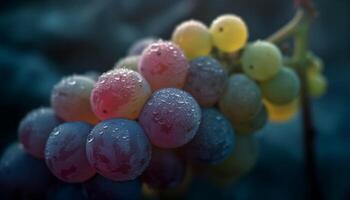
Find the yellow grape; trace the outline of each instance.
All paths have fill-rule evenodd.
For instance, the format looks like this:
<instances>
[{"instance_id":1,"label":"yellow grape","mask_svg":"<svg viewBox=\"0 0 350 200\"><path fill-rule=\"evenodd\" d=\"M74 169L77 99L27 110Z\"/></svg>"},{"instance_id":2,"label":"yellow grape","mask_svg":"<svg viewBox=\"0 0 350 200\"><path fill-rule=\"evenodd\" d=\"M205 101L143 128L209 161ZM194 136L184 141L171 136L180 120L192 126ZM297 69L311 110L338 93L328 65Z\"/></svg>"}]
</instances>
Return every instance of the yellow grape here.
<instances>
[{"instance_id":1,"label":"yellow grape","mask_svg":"<svg viewBox=\"0 0 350 200\"><path fill-rule=\"evenodd\" d=\"M138 72L138 63L140 59L140 56L136 55L137 56L129 56L119 59L117 63L115 64L114 69L120 68L124 68L132 70Z\"/></svg>"},{"instance_id":2,"label":"yellow grape","mask_svg":"<svg viewBox=\"0 0 350 200\"><path fill-rule=\"evenodd\" d=\"M291 102L287 104L283 105L277 105L273 104L267 100L263 100L264 103L267 109L268 113L269 120L272 122L284 122L289 120L293 118L298 110L299 106L299 99L297 98Z\"/></svg>"},{"instance_id":3,"label":"yellow grape","mask_svg":"<svg viewBox=\"0 0 350 200\"><path fill-rule=\"evenodd\" d=\"M309 92L312 97L319 97L325 94L325 93L327 89L327 84L328 86L327 79L320 73L309 73L307 74L308 78L308 86Z\"/></svg>"},{"instance_id":4,"label":"yellow grape","mask_svg":"<svg viewBox=\"0 0 350 200\"><path fill-rule=\"evenodd\" d=\"M244 21L238 16L231 14L225 14L227 15L222 15L216 18L212 23L210 27L210 31L214 45L219 49L224 52L234 52L239 50L244 47L247 41L248 37L248 30L246 25Z\"/></svg>"},{"instance_id":5,"label":"yellow grape","mask_svg":"<svg viewBox=\"0 0 350 200\"><path fill-rule=\"evenodd\" d=\"M212 48L212 44L210 34L208 29L206 25L201 22L194 20L190 20L184 22L177 26L173 32L172 37L173 42L180 46L187 58L192 59L201 56L205 56L209 54Z\"/></svg>"}]
</instances>

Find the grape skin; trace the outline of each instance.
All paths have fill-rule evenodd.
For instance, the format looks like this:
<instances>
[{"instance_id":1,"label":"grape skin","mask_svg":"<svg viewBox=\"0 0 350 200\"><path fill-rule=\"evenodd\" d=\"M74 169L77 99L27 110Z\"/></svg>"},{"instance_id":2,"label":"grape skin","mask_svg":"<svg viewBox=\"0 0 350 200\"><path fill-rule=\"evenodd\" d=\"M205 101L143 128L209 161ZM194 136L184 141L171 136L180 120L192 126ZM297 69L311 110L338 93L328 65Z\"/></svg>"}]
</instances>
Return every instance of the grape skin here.
<instances>
[{"instance_id":1,"label":"grape skin","mask_svg":"<svg viewBox=\"0 0 350 200\"><path fill-rule=\"evenodd\" d=\"M220 50L224 52L234 52L239 50L244 47L247 41L248 37L248 32L247 27L243 20L238 16L230 14L226 14L218 17L213 21L210 27L210 31L214 45Z\"/></svg>"},{"instance_id":2,"label":"grape skin","mask_svg":"<svg viewBox=\"0 0 350 200\"><path fill-rule=\"evenodd\" d=\"M97 175L97 176L90 180L85 183L84 182L84 187L88 195L88 199L93 200L103 200L101 199L110 200L137 200L141 199L141 183L139 179L136 179L128 181L124 181L120 182L111 180L99 175Z\"/></svg>"},{"instance_id":3,"label":"grape skin","mask_svg":"<svg viewBox=\"0 0 350 200\"><path fill-rule=\"evenodd\" d=\"M234 130L235 130L237 134L244 135L248 135L260 130L261 129L264 127L267 122L268 118L268 115L267 110L265 106L262 106L260 110L257 115L253 118L247 121L238 123L233 122Z\"/></svg>"},{"instance_id":4,"label":"grape skin","mask_svg":"<svg viewBox=\"0 0 350 200\"><path fill-rule=\"evenodd\" d=\"M40 159L44 158L45 145L48 137L52 130L62 122L56 115L51 108L40 108L32 111L27 114L21 121L18 130L18 137L24 148L26 152L33 156Z\"/></svg>"},{"instance_id":5,"label":"grape skin","mask_svg":"<svg viewBox=\"0 0 350 200\"><path fill-rule=\"evenodd\" d=\"M266 100L263 101L267 109L268 113L269 120L273 122L285 122L292 119L295 115L298 110L299 102L299 98L297 98L288 103L283 105L276 105Z\"/></svg>"},{"instance_id":6,"label":"grape skin","mask_svg":"<svg viewBox=\"0 0 350 200\"><path fill-rule=\"evenodd\" d=\"M201 116L201 111L199 106L193 97L186 92L175 88L166 88L154 92L144 107L139 119L141 125L145 131L153 145L162 148L174 148L179 147L189 142L194 136L199 127Z\"/></svg>"},{"instance_id":7,"label":"grape skin","mask_svg":"<svg viewBox=\"0 0 350 200\"><path fill-rule=\"evenodd\" d=\"M205 56L209 54L212 48L212 43L210 34L207 26L200 22L196 20L190 20L183 22L177 26L173 32L172 37L172 41L178 45L183 50L188 59L193 59L200 56Z\"/></svg>"},{"instance_id":8,"label":"grape skin","mask_svg":"<svg viewBox=\"0 0 350 200\"><path fill-rule=\"evenodd\" d=\"M179 185L182 181L184 179L186 167L185 166L185 162L178 157L175 153L169 150L153 149L152 154L152 158L149 165L145 171L142 175L142 179L144 183L145 183L152 188L162 190L175 187Z\"/></svg>"},{"instance_id":9,"label":"grape skin","mask_svg":"<svg viewBox=\"0 0 350 200\"><path fill-rule=\"evenodd\" d=\"M256 163L258 156L258 143L256 138L252 135L245 136L237 135L235 142L235 147L232 154L225 160L221 164L211 166L209 176L212 181L217 184L223 186L231 183L238 180L242 176L246 174L253 169Z\"/></svg>"},{"instance_id":10,"label":"grape skin","mask_svg":"<svg viewBox=\"0 0 350 200\"><path fill-rule=\"evenodd\" d=\"M244 72L251 78L260 81L265 81L270 79L276 75L280 71L282 64L282 55L279 49L273 44L269 42L263 41L257 41L248 45L244 50L241 60Z\"/></svg>"},{"instance_id":11,"label":"grape skin","mask_svg":"<svg viewBox=\"0 0 350 200\"><path fill-rule=\"evenodd\" d=\"M228 75L224 70L221 65L216 59L209 57L200 57L195 59L190 62L190 66L184 88L184 90L188 92L195 97L195 98L201 106L208 107L212 106L217 103L224 91L228 80Z\"/></svg>"},{"instance_id":12,"label":"grape skin","mask_svg":"<svg viewBox=\"0 0 350 200\"><path fill-rule=\"evenodd\" d=\"M320 73L310 73L306 75L308 79L307 81L310 95L313 97L320 97L325 94L325 93L327 89L327 79Z\"/></svg>"},{"instance_id":13,"label":"grape skin","mask_svg":"<svg viewBox=\"0 0 350 200\"><path fill-rule=\"evenodd\" d=\"M261 83L260 85L262 92L264 98L265 98L272 103L279 105L287 104L288 103L295 99L299 94L301 85L300 84L300 80L297 74L291 69L287 67L282 67L279 73L275 76L269 80Z\"/></svg>"},{"instance_id":14,"label":"grape skin","mask_svg":"<svg viewBox=\"0 0 350 200\"><path fill-rule=\"evenodd\" d=\"M153 91L163 88L182 88L184 85L189 66L186 58L181 49L175 44L171 42L163 41L158 41L148 46L141 55L141 59L139 63L138 70L142 75L149 83Z\"/></svg>"},{"instance_id":15,"label":"grape skin","mask_svg":"<svg viewBox=\"0 0 350 200\"><path fill-rule=\"evenodd\" d=\"M144 50L145 49L151 44L157 41L155 40L157 39L150 37L148 38L143 38L139 40L138 40L131 45L128 51L128 56L134 56L141 55Z\"/></svg>"},{"instance_id":16,"label":"grape skin","mask_svg":"<svg viewBox=\"0 0 350 200\"><path fill-rule=\"evenodd\" d=\"M91 165L96 169L98 173L110 179L117 181L123 181L135 179L137 177L143 172L148 165L151 158L151 146L144 132L137 122L125 119L111 119L109 120L103 121L95 126L88 137L86 147L86 154Z\"/></svg>"},{"instance_id":17,"label":"grape skin","mask_svg":"<svg viewBox=\"0 0 350 200\"><path fill-rule=\"evenodd\" d=\"M151 93L150 87L147 81L138 73L134 71L127 69L122 68L120 69L115 69L103 74L99 79L96 84L92 91L91 98L91 102L93 110L100 119L102 120L114 118L119 118L134 119L138 118L139 114L141 110Z\"/></svg>"},{"instance_id":18,"label":"grape skin","mask_svg":"<svg viewBox=\"0 0 350 200\"><path fill-rule=\"evenodd\" d=\"M45 159L46 163L53 174L58 178L63 181L71 183L76 183L85 181L92 177L95 173L95 171L90 165L86 157L86 150L85 145L87 137L89 133L93 126L83 122L69 122L61 125L55 128L50 135L48 139L46 144L45 155Z\"/></svg>"},{"instance_id":19,"label":"grape skin","mask_svg":"<svg viewBox=\"0 0 350 200\"><path fill-rule=\"evenodd\" d=\"M234 132L232 127L229 121L217 110L213 108L207 109L202 109L202 116L201 123L197 132L194 138L187 144L184 147L187 158L191 161L208 164L216 164L221 162L228 157L231 153L233 149L234 145Z\"/></svg>"},{"instance_id":20,"label":"grape skin","mask_svg":"<svg viewBox=\"0 0 350 200\"><path fill-rule=\"evenodd\" d=\"M221 98L219 102L219 107L222 113L231 121L238 122L242 122L247 121L253 118L257 114L260 109L262 105L261 99L261 92L259 88L256 83L243 74L234 74L229 77L228 86L227 84L226 90Z\"/></svg>"},{"instance_id":21,"label":"grape skin","mask_svg":"<svg viewBox=\"0 0 350 200\"><path fill-rule=\"evenodd\" d=\"M92 124L96 124L99 120L92 111L90 103L90 95L95 83L95 81L85 76L76 75L72 75L64 78L58 83L55 85L51 95L51 105L54 110L59 117L66 121L85 121Z\"/></svg>"},{"instance_id":22,"label":"grape skin","mask_svg":"<svg viewBox=\"0 0 350 200\"><path fill-rule=\"evenodd\" d=\"M137 72L138 70L138 65L140 58L140 56L138 55L136 56L129 56L122 58L115 64L114 69L123 68L129 69Z\"/></svg>"},{"instance_id":23,"label":"grape skin","mask_svg":"<svg viewBox=\"0 0 350 200\"><path fill-rule=\"evenodd\" d=\"M7 193L11 196L15 191L18 196L18 192L21 192L22 194L39 195L45 193L52 182L53 178L50 172L46 166L44 161L35 158L31 156L25 152L22 145L18 143L13 143L7 147L1 157L0 162L0 188L4 190L5 194Z\"/></svg>"}]
</instances>

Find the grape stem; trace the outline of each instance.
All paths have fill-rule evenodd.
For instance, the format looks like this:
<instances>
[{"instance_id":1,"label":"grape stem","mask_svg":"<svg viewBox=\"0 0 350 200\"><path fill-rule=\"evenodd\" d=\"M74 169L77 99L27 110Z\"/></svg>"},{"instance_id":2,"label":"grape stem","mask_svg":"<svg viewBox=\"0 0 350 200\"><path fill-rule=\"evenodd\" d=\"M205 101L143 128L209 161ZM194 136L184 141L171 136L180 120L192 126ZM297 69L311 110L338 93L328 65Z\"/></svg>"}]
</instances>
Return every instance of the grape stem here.
<instances>
[{"instance_id":1,"label":"grape stem","mask_svg":"<svg viewBox=\"0 0 350 200\"><path fill-rule=\"evenodd\" d=\"M316 131L313 124L311 106L307 82L306 71L306 56L309 49L308 43L310 26L312 21L315 17L317 12L310 0L297 0L296 3L299 7L299 8L292 20L274 34L267 38L267 40L276 44L279 44L288 39L293 38L294 40L294 50L291 64L297 71L301 81L301 97L302 115L303 125L305 162L304 160L305 167L306 181L308 188L306 192L306 199L315 199L319 200L323 199L320 188L319 180L317 175L317 171L315 149L315 139Z\"/></svg>"}]
</instances>

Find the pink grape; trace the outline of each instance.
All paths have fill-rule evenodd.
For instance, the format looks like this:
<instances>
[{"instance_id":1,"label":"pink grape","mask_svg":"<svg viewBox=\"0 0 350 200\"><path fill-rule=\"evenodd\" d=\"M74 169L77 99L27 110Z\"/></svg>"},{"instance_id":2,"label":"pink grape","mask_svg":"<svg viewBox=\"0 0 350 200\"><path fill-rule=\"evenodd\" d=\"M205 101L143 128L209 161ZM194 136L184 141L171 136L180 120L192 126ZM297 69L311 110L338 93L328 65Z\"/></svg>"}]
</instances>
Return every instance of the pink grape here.
<instances>
[{"instance_id":1,"label":"pink grape","mask_svg":"<svg viewBox=\"0 0 350 200\"><path fill-rule=\"evenodd\" d=\"M103 74L99 79L96 84L92 92L91 97L91 101L93 110L100 119L103 120L113 118L120 118L135 119L138 117L141 110L151 93L149 85L145 79L137 72L127 69L121 68L119 69L115 69Z\"/></svg>"},{"instance_id":2,"label":"pink grape","mask_svg":"<svg viewBox=\"0 0 350 200\"><path fill-rule=\"evenodd\" d=\"M96 169L98 173L107 178L117 181L123 181L132 180L139 176L146 168L151 158L151 146L143 130L137 122L125 119L111 119L109 120L103 121L95 126L89 135L87 140L86 147L87 151L86 152L88 159L92 166Z\"/></svg>"},{"instance_id":3,"label":"pink grape","mask_svg":"<svg viewBox=\"0 0 350 200\"><path fill-rule=\"evenodd\" d=\"M195 135L199 127L201 116L201 111L198 104L190 94L182 90L174 88L166 88L157 91L152 95L144 107L139 119L141 125L144 129L152 144L161 148L174 148L179 147L189 142Z\"/></svg>"},{"instance_id":4,"label":"pink grape","mask_svg":"<svg viewBox=\"0 0 350 200\"><path fill-rule=\"evenodd\" d=\"M62 122L55 114L51 108L40 108L29 112L21 122L19 126L18 132L18 136L20 141L23 145L23 147L27 153L37 158L44 158L45 145L48 138L52 130Z\"/></svg>"},{"instance_id":5,"label":"pink grape","mask_svg":"<svg viewBox=\"0 0 350 200\"><path fill-rule=\"evenodd\" d=\"M189 67L188 62L184 54L180 48L175 44L171 42L165 41L158 41L148 46L143 52L139 63L138 70L149 83L153 91L163 88L181 88L184 86L187 73Z\"/></svg>"},{"instance_id":6,"label":"pink grape","mask_svg":"<svg viewBox=\"0 0 350 200\"><path fill-rule=\"evenodd\" d=\"M45 152L45 160L51 172L58 178L63 181L73 183L86 181L90 178L95 175L95 171L89 163L86 157L86 150L85 146L87 137L89 133L92 128L89 124L82 122L69 122L61 125L55 128L50 135L47 141Z\"/></svg>"}]
</instances>

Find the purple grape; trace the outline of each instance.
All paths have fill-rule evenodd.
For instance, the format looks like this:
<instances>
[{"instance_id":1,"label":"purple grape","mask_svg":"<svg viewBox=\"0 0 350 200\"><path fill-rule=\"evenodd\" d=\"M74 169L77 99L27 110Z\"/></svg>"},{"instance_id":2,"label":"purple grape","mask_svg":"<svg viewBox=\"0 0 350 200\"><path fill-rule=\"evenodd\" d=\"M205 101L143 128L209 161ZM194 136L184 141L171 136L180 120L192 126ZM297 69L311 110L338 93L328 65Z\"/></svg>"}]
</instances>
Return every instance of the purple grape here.
<instances>
[{"instance_id":1,"label":"purple grape","mask_svg":"<svg viewBox=\"0 0 350 200\"><path fill-rule=\"evenodd\" d=\"M48 137L52 130L62 122L55 114L51 108L41 108L34 110L27 114L22 120L19 126L18 132L18 136L20 141L23 145L26 152L38 158L44 158L45 145Z\"/></svg>"},{"instance_id":2,"label":"purple grape","mask_svg":"<svg viewBox=\"0 0 350 200\"><path fill-rule=\"evenodd\" d=\"M95 174L95 170L91 167L86 157L86 150L85 146L87 137L89 133L92 128L89 124L82 122L68 122L70 123L65 123L55 128L50 135L47 141L45 152L45 159L48 166L52 173L58 178L63 181L72 183L81 182L85 181L90 178Z\"/></svg>"},{"instance_id":3,"label":"purple grape","mask_svg":"<svg viewBox=\"0 0 350 200\"><path fill-rule=\"evenodd\" d=\"M228 157L231 153L233 149L234 145L234 134L233 129L229 121L217 110L213 108L208 109L202 109L202 117L200 126L194 138L191 142L184 146L184 149L188 158L192 161L203 163L214 164L218 163L222 161Z\"/></svg>"},{"instance_id":4,"label":"purple grape","mask_svg":"<svg viewBox=\"0 0 350 200\"><path fill-rule=\"evenodd\" d=\"M139 119L140 123L148 136L152 144L161 148L174 148L179 147L189 142L194 136L199 127L201 115L200 107L192 96L186 92L175 88L167 88L156 91L150 98L144 107Z\"/></svg>"},{"instance_id":5,"label":"purple grape","mask_svg":"<svg viewBox=\"0 0 350 200\"><path fill-rule=\"evenodd\" d=\"M163 190L164 189L173 188L177 186L181 183L184 178L185 172L186 171L185 162L178 157L175 153L169 150L154 149L152 153L152 157L151 161L149 165L143 174L142 179L146 184L152 188L157 189Z\"/></svg>"},{"instance_id":6,"label":"purple grape","mask_svg":"<svg viewBox=\"0 0 350 200\"><path fill-rule=\"evenodd\" d=\"M135 43L134 42L131 46L128 51L128 54L129 56L134 55L141 55L144 49L145 49L152 43L156 41L156 39L154 38L143 38L139 40L138 39Z\"/></svg>"},{"instance_id":7,"label":"purple grape","mask_svg":"<svg viewBox=\"0 0 350 200\"><path fill-rule=\"evenodd\" d=\"M110 179L117 181L125 181L134 179L140 175L148 165L151 157L151 146L144 132L137 122L125 119L110 119L112 120L107 120L100 123L95 126L88 137L86 148L87 148L87 157L92 166L102 175Z\"/></svg>"},{"instance_id":8,"label":"purple grape","mask_svg":"<svg viewBox=\"0 0 350 200\"><path fill-rule=\"evenodd\" d=\"M85 183L84 186L90 200L102 200L100 199L109 200L137 200L141 199L141 183L139 179L135 179L133 180L120 182L111 180L103 177L104 176L97 175L97 176Z\"/></svg>"},{"instance_id":9,"label":"purple grape","mask_svg":"<svg viewBox=\"0 0 350 200\"><path fill-rule=\"evenodd\" d=\"M190 66L185 85L183 89L193 95L200 105L206 107L213 106L219 99L223 93L228 80L228 76L219 62L215 59L211 57L208 56L204 57L200 57L195 59L190 62Z\"/></svg>"},{"instance_id":10,"label":"purple grape","mask_svg":"<svg viewBox=\"0 0 350 200\"><path fill-rule=\"evenodd\" d=\"M51 183L53 177L50 172L46 166L44 161L37 159L31 156L25 152L22 145L18 143L15 143L7 147L1 158L0 163L0 186L4 191L4 193L10 194L15 191L16 193L20 192L23 194L40 195L46 192ZM1 198L5 198L2 192L1 194Z\"/></svg>"}]
</instances>

